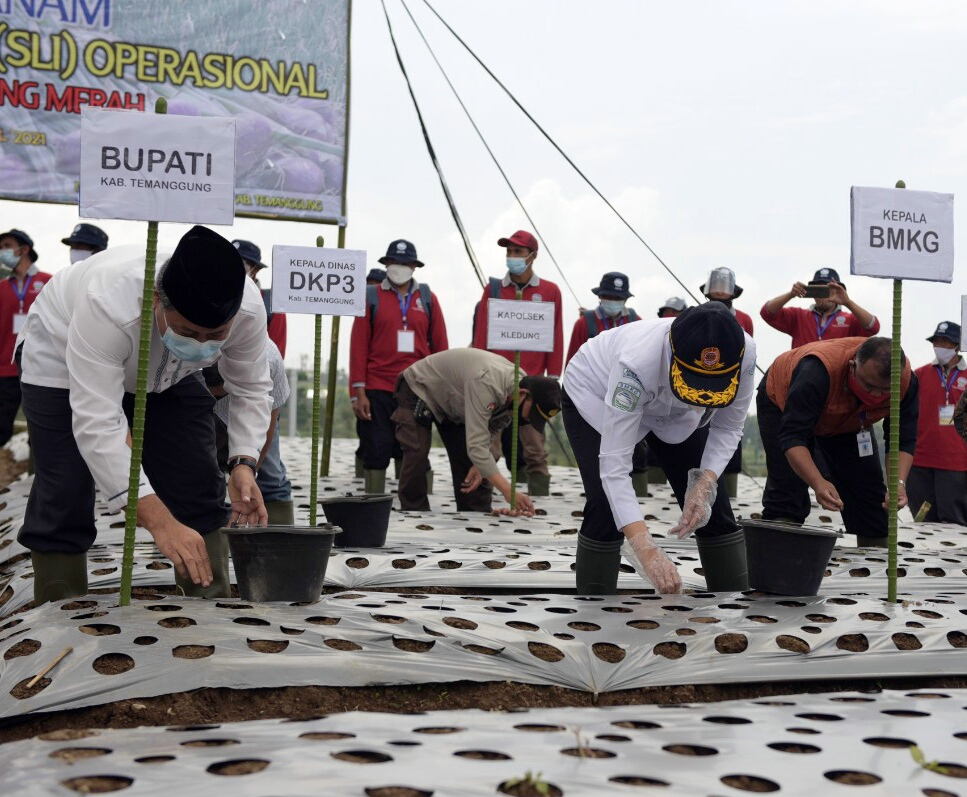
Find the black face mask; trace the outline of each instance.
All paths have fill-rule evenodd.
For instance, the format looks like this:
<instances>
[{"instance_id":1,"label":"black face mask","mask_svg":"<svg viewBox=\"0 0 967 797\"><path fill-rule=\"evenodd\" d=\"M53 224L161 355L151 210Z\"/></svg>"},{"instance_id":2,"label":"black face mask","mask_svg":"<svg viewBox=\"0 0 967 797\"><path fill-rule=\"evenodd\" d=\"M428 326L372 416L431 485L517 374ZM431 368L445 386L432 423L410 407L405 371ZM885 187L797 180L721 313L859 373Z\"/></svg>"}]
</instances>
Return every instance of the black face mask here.
<instances>
[{"instance_id":1,"label":"black face mask","mask_svg":"<svg viewBox=\"0 0 967 797\"><path fill-rule=\"evenodd\" d=\"M709 301L718 302L731 309L732 307L732 298L721 300L723 299L713 299L709 298Z\"/></svg>"}]
</instances>

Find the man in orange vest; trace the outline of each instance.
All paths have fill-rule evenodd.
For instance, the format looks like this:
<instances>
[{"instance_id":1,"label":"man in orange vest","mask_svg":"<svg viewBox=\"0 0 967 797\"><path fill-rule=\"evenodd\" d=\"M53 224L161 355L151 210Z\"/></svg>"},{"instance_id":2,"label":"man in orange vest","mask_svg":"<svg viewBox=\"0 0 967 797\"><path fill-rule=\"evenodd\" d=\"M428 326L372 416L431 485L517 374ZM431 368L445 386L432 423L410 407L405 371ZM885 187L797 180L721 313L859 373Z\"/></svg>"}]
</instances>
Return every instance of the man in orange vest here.
<instances>
[{"instance_id":1,"label":"man in orange vest","mask_svg":"<svg viewBox=\"0 0 967 797\"><path fill-rule=\"evenodd\" d=\"M885 418L884 433L888 440L891 379L891 340L883 337L864 338L854 337L811 343L782 354L773 362L760 384L757 397L758 425L765 450L768 473L763 499L763 518L803 523L811 510L807 487L812 488L821 507L841 512L847 533L856 534L859 546L885 546L887 533L886 488L871 425ZM917 379L901 351L902 368L900 418L899 484L898 507L907 506L906 481L913 463L919 406ZM830 481L816 467L811 451L814 442L830 469Z\"/></svg>"}]
</instances>

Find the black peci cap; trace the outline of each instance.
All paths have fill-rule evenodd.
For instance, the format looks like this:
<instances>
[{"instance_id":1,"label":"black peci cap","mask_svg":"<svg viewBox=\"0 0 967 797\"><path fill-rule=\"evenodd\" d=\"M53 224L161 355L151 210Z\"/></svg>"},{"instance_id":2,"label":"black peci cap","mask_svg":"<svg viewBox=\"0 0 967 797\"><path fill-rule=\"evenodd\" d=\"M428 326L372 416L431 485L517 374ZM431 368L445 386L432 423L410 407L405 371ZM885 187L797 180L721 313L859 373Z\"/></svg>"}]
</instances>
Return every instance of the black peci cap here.
<instances>
[{"instance_id":1,"label":"black peci cap","mask_svg":"<svg viewBox=\"0 0 967 797\"><path fill-rule=\"evenodd\" d=\"M520 388L528 390L533 400L531 410L528 416L528 423L538 431L543 431L546 421L552 418L560 412L562 404L562 392L558 381L549 377L539 376L525 376L520 381Z\"/></svg>"}]
</instances>

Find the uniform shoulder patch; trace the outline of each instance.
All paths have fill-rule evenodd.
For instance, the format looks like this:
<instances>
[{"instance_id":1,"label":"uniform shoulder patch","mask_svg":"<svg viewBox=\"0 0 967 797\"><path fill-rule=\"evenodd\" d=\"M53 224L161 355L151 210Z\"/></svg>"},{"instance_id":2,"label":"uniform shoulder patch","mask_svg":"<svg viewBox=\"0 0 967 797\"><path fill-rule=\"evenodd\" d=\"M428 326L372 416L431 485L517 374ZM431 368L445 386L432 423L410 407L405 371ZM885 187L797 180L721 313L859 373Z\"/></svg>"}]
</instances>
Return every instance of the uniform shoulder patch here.
<instances>
[{"instance_id":1,"label":"uniform shoulder patch","mask_svg":"<svg viewBox=\"0 0 967 797\"><path fill-rule=\"evenodd\" d=\"M642 381L635 372L627 368L622 368L622 375L624 378L632 380L638 384L642 386Z\"/></svg>"},{"instance_id":2,"label":"uniform shoulder patch","mask_svg":"<svg viewBox=\"0 0 967 797\"><path fill-rule=\"evenodd\" d=\"M639 387L634 384L627 382L618 382L613 392L611 399L611 405L618 410L629 413L634 411L641 398L642 393Z\"/></svg>"}]
</instances>

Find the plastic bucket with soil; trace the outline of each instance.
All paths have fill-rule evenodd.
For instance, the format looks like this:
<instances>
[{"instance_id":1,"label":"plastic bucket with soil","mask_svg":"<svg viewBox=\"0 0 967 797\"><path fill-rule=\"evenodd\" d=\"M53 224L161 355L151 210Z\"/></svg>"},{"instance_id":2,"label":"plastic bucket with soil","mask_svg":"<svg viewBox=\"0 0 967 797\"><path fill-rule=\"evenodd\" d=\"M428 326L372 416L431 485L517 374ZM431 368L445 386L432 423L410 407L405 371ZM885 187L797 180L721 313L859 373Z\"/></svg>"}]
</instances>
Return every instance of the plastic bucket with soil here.
<instances>
[{"instance_id":1,"label":"plastic bucket with soil","mask_svg":"<svg viewBox=\"0 0 967 797\"><path fill-rule=\"evenodd\" d=\"M316 527L279 525L234 527L220 529L228 538L240 596L244 600L256 602L279 601L309 603L319 600L334 538L342 530L331 524L324 524Z\"/></svg>"},{"instance_id":2,"label":"plastic bucket with soil","mask_svg":"<svg viewBox=\"0 0 967 797\"><path fill-rule=\"evenodd\" d=\"M795 596L813 596L817 594L834 547L841 534L833 529L805 526L779 521L757 520L743 520L742 525L744 529L750 587L755 590L776 594Z\"/></svg>"},{"instance_id":3,"label":"plastic bucket with soil","mask_svg":"<svg viewBox=\"0 0 967 797\"><path fill-rule=\"evenodd\" d=\"M321 503L328 522L339 527L344 531L335 540L336 547L382 547L386 541L393 498L393 494L361 494L340 496L323 499Z\"/></svg>"}]
</instances>

